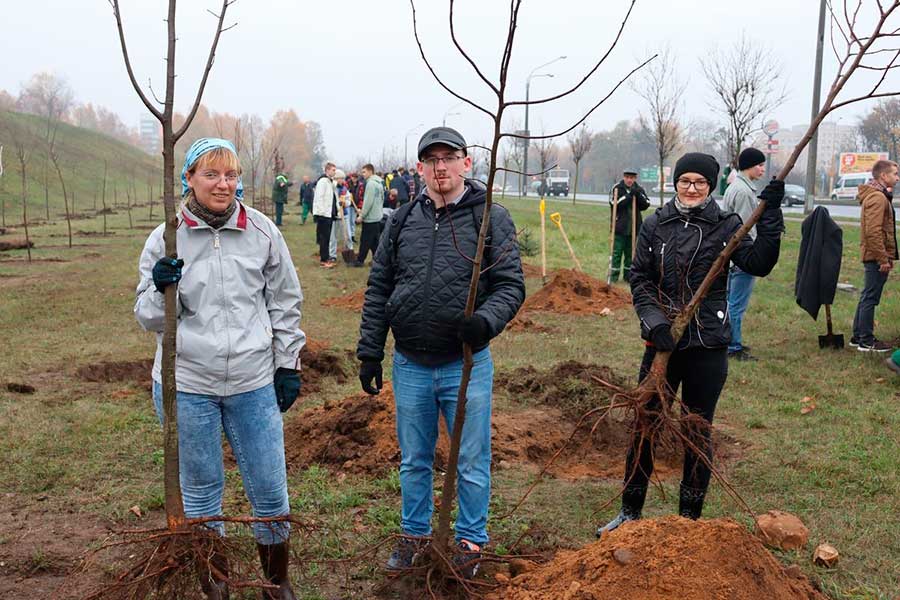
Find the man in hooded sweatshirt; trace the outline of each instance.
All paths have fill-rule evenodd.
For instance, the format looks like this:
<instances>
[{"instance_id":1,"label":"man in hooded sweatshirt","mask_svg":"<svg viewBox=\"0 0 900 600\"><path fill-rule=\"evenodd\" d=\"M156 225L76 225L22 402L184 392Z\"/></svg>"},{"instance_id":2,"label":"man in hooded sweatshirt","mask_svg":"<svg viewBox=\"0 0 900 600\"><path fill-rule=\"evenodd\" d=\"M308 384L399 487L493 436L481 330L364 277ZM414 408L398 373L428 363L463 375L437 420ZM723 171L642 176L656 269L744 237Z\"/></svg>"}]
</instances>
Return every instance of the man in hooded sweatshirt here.
<instances>
[{"instance_id":1,"label":"man in hooded sweatshirt","mask_svg":"<svg viewBox=\"0 0 900 600\"><path fill-rule=\"evenodd\" d=\"M860 296L853 323L853 332L850 344L862 352L888 352L892 349L891 345L876 339L874 335L874 323L875 307L879 304L884 285L898 255L894 212L892 204L892 191L899 179L897 162L880 160L873 165L871 181L859 186L857 199L861 206L860 232L861 246L861 256L864 268L864 288Z\"/></svg>"},{"instance_id":2,"label":"man in hooded sweatshirt","mask_svg":"<svg viewBox=\"0 0 900 600\"><path fill-rule=\"evenodd\" d=\"M375 174L375 170L373 164L365 164L360 171L365 182L362 206L357 217L357 221L361 226L359 252L354 267L363 267L368 254L370 250L374 251L378 243L383 212L383 180Z\"/></svg>"}]
</instances>

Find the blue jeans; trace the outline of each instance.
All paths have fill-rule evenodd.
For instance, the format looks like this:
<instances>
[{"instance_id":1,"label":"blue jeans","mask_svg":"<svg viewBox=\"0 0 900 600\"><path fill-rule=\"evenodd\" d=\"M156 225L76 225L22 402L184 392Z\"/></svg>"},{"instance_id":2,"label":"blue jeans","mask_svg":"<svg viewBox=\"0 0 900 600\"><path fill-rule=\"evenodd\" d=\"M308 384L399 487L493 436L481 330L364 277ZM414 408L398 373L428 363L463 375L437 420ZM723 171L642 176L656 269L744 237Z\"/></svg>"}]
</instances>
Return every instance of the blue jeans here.
<instances>
[{"instance_id":1,"label":"blue jeans","mask_svg":"<svg viewBox=\"0 0 900 600\"><path fill-rule=\"evenodd\" d=\"M732 267L729 273L728 289L729 317L731 322L732 338L728 348L729 353L739 351L743 348L742 341L742 318L749 304L750 298L756 277L747 273L736 267Z\"/></svg>"},{"instance_id":2,"label":"blue jeans","mask_svg":"<svg viewBox=\"0 0 900 600\"><path fill-rule=\"evenodd\" d=\"M880 273L878 261L865 261L864 266L864 287L860 296L853 323L853 336L862 344L870 345L875 341L874 330L874 321L875 307L879 304L884 285L888 277L888 273Z\"/></svg>"},{"instance_id":3,"label":"blue jeans","mask_svg":"<svg viewBox=\"0 0 900 600\"><path fill-rule=\"evenodd\" d=\"M416 364L395 349L393 360L393 387L396 405L398 439L401 452L400 480L402 497L401 527L405 534L417 536L430 535L433 509L433 463L438 431L439 412L443 414L448 432L452 432L462 371L462 359L435 367ZM490 491L491 440L491 417L493 364L489 348L474 354L474 364L468 388L465 422L463 426L458 465L458 488L459 508L455 526L456 540L464 539L480 545L488 541L486 528Z\"/></svg>"},{"instance_id":4,"label":"blue jeans","mask_svg":"<svg viewBox=\"0 0 900 600\"><path fill-rule=\"evenodd\" d=\"M254 391L222 397L181 392L176 395L179 438L179 454L180 476L185 514L190 518L221 516L225 478L221 440L223 428L239 466L247 496L257 517L283 516L290 514L285 461L282 418L275 397L274 386L270 384ZM254 535L260 544L277 544L287 539L290 527L286 522L252 524ZM153 399L158 418L163 423L161 383L153 382ZM224 524L220 521L208 524L224 536Z\"/></svg>"}]
</instances>

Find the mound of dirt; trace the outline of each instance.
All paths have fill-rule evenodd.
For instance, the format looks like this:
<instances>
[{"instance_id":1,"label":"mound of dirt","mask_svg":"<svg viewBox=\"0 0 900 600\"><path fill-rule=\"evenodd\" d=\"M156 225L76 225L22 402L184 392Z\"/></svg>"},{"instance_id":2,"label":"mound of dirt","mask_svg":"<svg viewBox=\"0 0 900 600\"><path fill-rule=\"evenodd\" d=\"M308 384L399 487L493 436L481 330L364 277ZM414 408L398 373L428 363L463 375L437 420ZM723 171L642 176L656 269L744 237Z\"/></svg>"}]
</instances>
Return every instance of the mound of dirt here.
<instances>
[{"instance_id":1,"label":"mound of dirt","mask_svg":"<svg viewBox=\"0 0 900 600\"><path fill-rule=\"evenodd\" d=\"M519 314L507 325L506 330L512 332L520 332L545 333L553 331L553 328L540 324L530 317Z\"/></svg>"},{"instance_id":2,"label":"mound of dirt","mask_svg":"<svg viewBox=\"0 0 900 600\"><path fill-rule=\"evenodd\" d=\"M648 519L626 523L597 542L576 551L561 551L553 561L537 569L514 578L508 585L490 596L494 600L526 600L615 598L622 600L658 600L674 598L689 600L706 600L712 598L727 598L731 600L756 600L761 598L811 600L827 600L805 576L784 568L756 537L732 519L693 521L673 516L660 519Z\"/></svg>"},{"instance_id":3,"label":"mound of dirt","mask_svg":"<svg viewBox=\"0 0 900 600\"><path fill-rule=\"evenodd\" d=\"M23 240L14 240L12 241L0 241L0 251L6 251L23 249L32 248L34 247L34 242L30 240L27 241Z\"/></svg>"},{"instance_id":4,"label":"mound of dirt","mask_svg":"<svg viewBox=\"0 0 900 600\"><path fill-rule=\"evenodd\" d=\"M559 409L551 406L531 406L512 412L494 412L492 419L492 451L494 468L503 468L512 463L523 465L534 471L541 469L559 449L568 444L567 448L547 472L554 477L569 479L622 477L624 458L630 439L625 425L613 419L604 420L591 431L593 423L585 423L575 431L575 423ZM395 430L396 416L392 389L389 382L378 396L361 393L307 410L285 424L286 457L289 468L304 468L312 464L320 464L348 472L376 475L398 466L400 457ZM657 455L655 473L664 478L680 473L680 456L670 456L661 451ZM449 446L448 437L442 421L434 465L440 469L445 465Z\"/></svg>"},{"instance_id":5,"label":"mound of dirt","mask_svg":"<svg viewBox=\"0 0 900 600\"><path fill-rule=\"evenodd\" d=\"M340 296L323 299L321 303L321 306L342 308L359 313L362 311L365 293L365 289L355 291Z\"/></svg>"},{"instance_id":6,"label":"mound of dirt","mask_svg":"<svg viewBox=\"0 0 900 600\"><path fill-rule=\"evenodd\" d=\"M339 352L330 349L327 344L307 339L306 343L300 354L302 383L301 396L321 390L322 379L332 378L340 384L346 383L348 376L351 371L350 361L354 355L352 351Z\"/></svg>"},{"instance_id":7,"label":"mound of dirt","mask_svg":"<svg viewBox=\"0 0 900 600\"><path fill-rule=\"evenodd\" d=\"M587 315L598 314L623 308L631 305L631 295L624 291L606 284L580 271L562 269L556 271L551 281L526 299L519 314L535 311L543 311L564 314Z\"/></svg>"},{"instance_id":8,"label":"mound of dirt","mask_svg":"<svg viewBox=\"0 0 900 600\"><path fill-rule=\"evenodd\" d=\"M8 382L6 386L7 391L14 393L23 394L33 394L36 390L34 386L27 384L22 383Z\"/></svg>"},{"instance_id":9,"label":"mound of dirt","mask_svg":"<svg viewBox=\"0 0 900 600\"><path fill-rule=\"evenodd\" d=\"M119 383L135 383L150 388L153 359L146 359L134 361L119 361L103 362L82 366L77 369L78 376L87 381L93 382L106 383L114 382Z\"/></svg>"}]
</instances>

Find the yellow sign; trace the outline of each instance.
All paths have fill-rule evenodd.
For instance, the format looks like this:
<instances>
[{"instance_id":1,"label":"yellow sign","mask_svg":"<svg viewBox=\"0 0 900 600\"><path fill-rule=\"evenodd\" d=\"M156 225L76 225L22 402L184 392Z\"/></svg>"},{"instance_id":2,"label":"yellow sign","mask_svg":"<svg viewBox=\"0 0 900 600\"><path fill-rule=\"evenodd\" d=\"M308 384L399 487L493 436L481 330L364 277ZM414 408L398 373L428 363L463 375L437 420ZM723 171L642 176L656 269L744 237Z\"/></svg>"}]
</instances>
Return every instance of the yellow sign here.
<instances>
[{"instance_id":1,"label":"yellow sign","mask_svg":"<svg viewBox=\"0 0 900 600\"><path fill-rule=\"evenodd\" d=\"M888 153L884 152L873 152L871 153L840 153L839 175L871 172L874 165L878 160L888 160Z\"/></svg>"},{"instance_id":2,"label":"yellow sign","mask_svg":"<svg viewBox=\"0 0 900 600\"><path fill-rule=\"evenodd\" d=\"M545 200L542 198L540 201L539 209L542 216L545 214Z\"/></svg>"}]
</instances>

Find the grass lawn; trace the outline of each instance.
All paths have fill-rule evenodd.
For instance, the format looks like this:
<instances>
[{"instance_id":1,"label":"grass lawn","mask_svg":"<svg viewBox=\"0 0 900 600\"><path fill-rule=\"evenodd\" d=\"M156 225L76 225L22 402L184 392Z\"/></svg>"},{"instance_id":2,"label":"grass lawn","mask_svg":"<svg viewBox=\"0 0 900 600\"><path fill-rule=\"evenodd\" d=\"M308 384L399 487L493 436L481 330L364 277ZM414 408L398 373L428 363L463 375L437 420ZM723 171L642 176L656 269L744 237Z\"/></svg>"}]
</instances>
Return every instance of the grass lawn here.
<instances>
[{"instance_id":1,"label":"grass lawn","mask_svg":"<svg viewBox=\"0 0 900 600\"><path fill-rule=\"evenodd\" d=\"M155 340L135 323L132 312L137 260L150 226L145 208L135 208L133 230L124 212L108 217L113 236L75 238L75 248L65 246L65 219L32 229L34 263L24 263L24 251L0 255L0 336L8 346L0 356L0 448L6 460L0 474L0 510L14 506L134 524L129 508L137 505L157 519L162 505L161 432L145 389L128 383L87 383L76 375L78 367L99 362L152 358ZM900 585L900 383L882 364L883 355L818 350L817 335L824 333L824 318L816 324L793 301L793 284L800 239L800 223L788 222L780 262L769 278L758 281L744 323L744 335L760 361L730 364L729 378L719 402L716 420L743 449L725 471L730 481L757 514L775 508L797 514L810 529L810 546L799 553L780 553L783 562L798 565L835 599L895 598ZM398 528L399 490L396 473L374 480L356 476L334 477L325 468L315 467L290 475L291 502L296 514L327 524L318 541L327 557L347 557ZM634 311L623 310L616 318L546 316L553 333L505 333L492 344L498 374L527 364L542 369L567 359L604 364L633 380L643 349ZM618 480L549 481L542 483L513 518L489 523L494 544L502 551L528 527L534 547L577 546L591 542L596 524L612 516L617 507L600 508L616 491ZM314 257L314 225L298 226L298 207L291 205L284 229L305 293L303 327L309 337L340 349L356 348L359 318L354 312L321 306L321 300L363 288L367 271L343 267L322 271ZM549 213L557 210L585 271L604 280L608 258L608 210L605 206L548 200ZM340 588L326 567L313 565L300 587L304 598L354 597L364 597L381 575L376 564L355 567L351 587ZM528 472L514 467L495 470L492 510L498 516L516 502L531 480ZM876 334L886 341L900 337L900 299L892 276L877 312ZM862 287L857 227L845 227L842 281ZM539 242L539 216L535 199L505 198L519 229L527 227L533 241ZM645 516L671 515L677 502L677 480L669 480L649 494ZM712 484L704 517L733 516L749 524L749 519L716 483ZM857 295L839 291L833 310L836 331L849 340ZM330 383L304 400L307 407L356 393L358 384L352 376L346 384ZM548 220L548 268L570 267L568 252L556 228ZM810 555L816 544L827 541L841 552L841 563L831 571L812 566ZM249 511L236 472L228 472L227 512ZM0 558L13 555L20 538L0 530ZM8 382L29 383L37 389L31 396L7 392ZM22 573L0 563L0 589ZM513 400L498 392L495 411L515 410ZM78 221L80 231L101 231L100 218ZM803 397L813 397L817 408L807 415L799 413ZM540 287L539 278L528 278L529 293ZM303 405L288 412L286 420L299 418ZM539 255L525 260L538 265Z\"/></svg>"}]
</instances>

